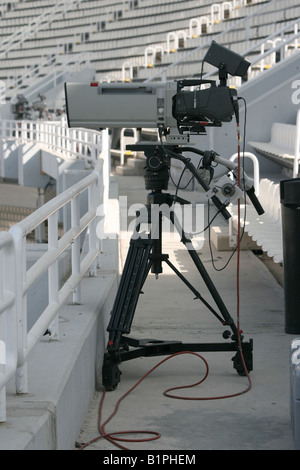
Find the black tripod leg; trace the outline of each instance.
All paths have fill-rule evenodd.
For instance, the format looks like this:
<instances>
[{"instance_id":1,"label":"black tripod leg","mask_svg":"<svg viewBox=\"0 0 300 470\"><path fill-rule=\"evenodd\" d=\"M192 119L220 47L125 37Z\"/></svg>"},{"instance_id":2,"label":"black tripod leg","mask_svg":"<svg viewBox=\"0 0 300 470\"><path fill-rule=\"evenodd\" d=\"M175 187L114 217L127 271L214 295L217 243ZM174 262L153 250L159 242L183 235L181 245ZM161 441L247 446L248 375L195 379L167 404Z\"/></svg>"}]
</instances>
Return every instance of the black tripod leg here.
<instances>
[{"instance_id":1,"label":"black tripod leg","mask_svg":"<svg viewBox=\"0 0 300 470\"><path fill-rule=\"evenodd\" d=\"M225 324L224 320L210 305L194 287L168 259L164 260L169 266L182 281L186 284L189 289L193 292L197 299L201 300L204 305L210 310L223 325Z\"/></svg>"},{"instance_id":2,"label":"black tripod leg","mask_svg":"<svg viewBox=\"0 0 300 470\"><path fill-rule=\"evenodd\" d=\"M195 265L202 277L216 304L218 306L219 310L223 317L226 325L230 326L237 340L238 335L238 331L233 319L232 318L225 305L216 288L208 274L204 266L198 256L196 250L188 248L189 255L190 255ZM188 240L181 240L186 246L186 243L192 243Z\"/></svg>"},{"instance_id":3,"label":"black tripod leg","mask_svg":"<svg viewBox=\"0 0 300 470\"><path fill-rule=\"evenodd\" d=\"M152 246L152 240L137 238L130 241L130 245L120 282L107 331L110 333L108 347L114 350L118 350L120 345L120 341L122 334L129 334L133 318L136 307L141 290L151 267L152 262L150 258L150 253Z\"/></svg>"},{"instance_id":4,"label":"black tripod leg","mask_svg":"<svg viewBox=\"0 0 300 470\"><path fill-rule=\"evenodd\" d=\"M181 237L181 241L185 246L203 280L206 285L220 312L224 320L224 323L229 326L232 330L236 342L237 341L238 335L238 330L220 295L205 268L192 244L191 240L186 236L183 230L179 225L178 221L175 218L174 212L171 212L170 217L171 222L173 223Z\"/></svg>"},{"instance_id":5,"label":"black tripod leg","mask_svg":"<svg viewBox=\"0 0 300 470\"><path fill-rule=\"evenodd\" d=\"M236 355L232 358L234 367L239 375L246 375L246 371L244 368L244 361L248 373L253 370L253 357L252 353L253 349L253 341L251 340L247 343L243 343L241 338L241 342L239 342L239 334L238 329L211 279L193 246L191 240L187 237L177 221L173 212L171 212L171 217L170 219L176 228L181 237L181 241L185 246L203 280L207 287L218 308L220 313L224 319L224 323L230 327L233 333L232 337L236 350ZM219 320L221 318L212 310Z\"/></svg>"},{"instance_id":6,"label":"black tripod leg","mask_svg":"<svg viewBox=\"0 0 300 470\"><path fill-rule=\"evenodd\" d=\"M152 241L149 236L147 239L137 238L139 239L131 239L129 248L119 286L107 330L109 333L109 338L107 348L104 357L102 372L102 381L106 390L114 390L119 382L121 373L118 367L120 360L118 353L121 347L126 347L126 345L121 345L122 335L130 332L132 322L139 296L152 264L150 254L152 247Z\"/></svg>"}]
</instances>

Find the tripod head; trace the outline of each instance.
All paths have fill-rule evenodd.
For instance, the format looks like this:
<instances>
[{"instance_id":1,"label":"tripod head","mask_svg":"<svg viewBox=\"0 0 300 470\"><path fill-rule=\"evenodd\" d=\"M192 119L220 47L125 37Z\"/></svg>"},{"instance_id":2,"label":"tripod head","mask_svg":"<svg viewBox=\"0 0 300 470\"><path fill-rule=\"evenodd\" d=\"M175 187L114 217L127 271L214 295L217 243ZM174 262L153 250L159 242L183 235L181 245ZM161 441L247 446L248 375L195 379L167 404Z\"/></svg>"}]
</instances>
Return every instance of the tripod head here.
<instances>
[{"instance_id":1,"label":"tripod head","mask_svg":"<svg viewBox=\"0 0 300 470\"><path fill-rule=\"evenodd\" d=\"M156 192L161 191L168 188L170 161L171 158L177 159L183 162L200 184L206 192L211 189L199 174L195 167L189 159L180 154L181 152L191 150L201 155L203 154L203 152L192 148L184 148L171 144L162 144L159 142L140 142L133 145L127 145L126 148L130 150L143 151L147 159L144 176L146 189L149 189ZM231 217L230 213L226 210L226 204L222 203L217 196L212 195L211 200L227 221Z\"/></svg>"},{"instance_id":2,"label":"tripod head","mask_svg":"<svg viewBox=\"0 0 300 470\"><path fill-rule=\"evenodd\" d=\"M156 193L160 192L168 189L169 175L170 170L171 158L176 159L183 162L205 191L207 196L213 203L227 221L231 216L226 208L232 200L241 197L244 191L246 192L259 215L263 214L264 210L257 199L251 179L243 171L243 177L241 183L241 188L239 188L237 182L238 166L232 162L220 157L215 151L204 151L191 147L186 147L158 142L139 142L135 144L126 146L127 150L143 151L146 157L146 163L144 177L146 189ZM223 165L232 173L233 181L227 176L222 177L216 185L211 188L201 176L196 168L189 158L183 156L182 153L189 151L195 153L202 157L202 167L210 171L210 182L213 175L213 170L212 163L215 162ZM223 196L224 202L219 197Z\"/></svg>"},{"instance_id":3,"label":"tripod head","mask_svg":"<svg viewBox=\"0 0 300 470\"><path fill-rule=\"evenodd\" d=\"M145 189L153 191L160 191L168 189L169 176L170 164L170 156L165 152L163 146L158 142L140 142L133 145L127 145L126 149L137 151L143 151L146 158L146 163L144 176L145 184ZM176 146L170 145L170 149Z\"/></svg>"}]
</instances>

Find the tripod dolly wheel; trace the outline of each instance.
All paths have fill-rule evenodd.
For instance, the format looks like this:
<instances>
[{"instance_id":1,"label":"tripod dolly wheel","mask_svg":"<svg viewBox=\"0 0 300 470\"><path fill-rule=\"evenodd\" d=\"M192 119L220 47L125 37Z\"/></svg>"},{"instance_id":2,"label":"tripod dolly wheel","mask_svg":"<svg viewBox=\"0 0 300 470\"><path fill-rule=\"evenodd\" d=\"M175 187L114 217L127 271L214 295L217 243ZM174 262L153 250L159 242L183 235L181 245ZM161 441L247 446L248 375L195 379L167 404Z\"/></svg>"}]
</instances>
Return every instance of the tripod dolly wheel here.
<instances>
[{"instance_id":1,"label":"tripod dolly wheel","mask_svg":"<svg viewBox=\"0 0 300 470\"><path fill-rule=\"evenodd\" d=\"M234 368L240 376L245 376L253 370L252 354L252 350L250 349L248 350L244 350L243 353L243 359L240 351L238 351L234 357L232 359ZM246 371L245 369L246 366Z\"/></svg>"},{"instance_id":2,"label":"tripod dolly wheel","mask_svg":"<svg viewBox=\"0 0 300 470\"><path fill-rule=\"evenodd\" d=\"M119 369L118 365L108 356L110 355L105 355L104 361L102 369L102 381L103 385L107 391L114 391L117 387L117 386L120 381L120 377L122 373Z\"/></svg>"}]
</instances>

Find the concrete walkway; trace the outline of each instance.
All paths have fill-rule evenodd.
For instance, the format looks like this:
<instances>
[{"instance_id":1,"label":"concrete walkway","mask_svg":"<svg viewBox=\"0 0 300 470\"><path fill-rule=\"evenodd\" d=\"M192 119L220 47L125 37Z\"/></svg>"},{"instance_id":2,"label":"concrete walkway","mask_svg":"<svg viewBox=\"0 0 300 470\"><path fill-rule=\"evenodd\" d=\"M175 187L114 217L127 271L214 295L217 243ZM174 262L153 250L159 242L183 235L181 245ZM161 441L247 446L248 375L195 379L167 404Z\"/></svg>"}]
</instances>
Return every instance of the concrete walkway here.
<instances>
[{"instance_id":1,"label":"concrete walkway","mask_svg":"<svg viewBox=\"0 0 300 470\"><path fill-rule=\"evenodd\" d=\"M248 392L229 398L215 399L216 397L233 395L245 391L249 385L247 377L240 377L233 368L231 359L234 353L200 353L209 364L209 375L203 383L195 388L176 391L177 395L196 398L203 397L212 398L207 400L185 400L166 397L163 393L167 388L199 382L205 373L204 361L190 354L176 356L156 369L131 392L122 402L116 416L106 425L106 432L115 432L127 430L142 430L159 432L161 437L154 441L121 443L130 450L238 450L294 450L294 444L290 416L289 365L290 343L295 336L284 334L284 297L283 290L265 265L250 251L242 251L240 273L240 321L246 342L253 338L254 346L253 370L250 375L252 387ZM131 333L132 337L177 340L184 342L224 342L222 335L224 328L167 266L157 280L153 274L148 276L136 310ZM153 367L161 361L162 357L136 359L120 364L121 381L115 391L106 393L103 408L103 422L111 415L118 400L127 392ZM224 270L218 272L213 268L206 234L205 243L199 254L231 315L236 321L237 299L237 265L235 256ZM166 235L164 249L169 255L171 260L189 279L210 303L211 299L193 266L187 251L180 241ZM127 197L129 206L133 203L146 203L146 192L143 177L117 177L119 185L119 194ZM96 392L84 426L77 442L83 444L98 436L98 414L102 391ZM116 446L103 438L85 448L89 450L116 450ZM218 269L224 266L229 256L229 252L218 252L213 248L214 263ZM131 233L125 230L121 241L121 256L124 263ZM190 191L182 197L201 202L201 194ZM225 225L219 216L213 224ZM135 440L136 434L128 437Z\"/></svg>"}]
</instances>

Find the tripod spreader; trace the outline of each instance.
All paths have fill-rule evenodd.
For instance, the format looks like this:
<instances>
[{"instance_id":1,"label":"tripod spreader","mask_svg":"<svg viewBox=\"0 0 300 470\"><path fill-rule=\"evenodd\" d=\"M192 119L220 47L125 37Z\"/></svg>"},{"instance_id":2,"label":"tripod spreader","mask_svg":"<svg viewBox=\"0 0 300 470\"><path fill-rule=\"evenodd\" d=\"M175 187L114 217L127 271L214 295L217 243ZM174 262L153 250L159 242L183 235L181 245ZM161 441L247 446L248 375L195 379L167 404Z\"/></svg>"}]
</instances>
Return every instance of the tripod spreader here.
<instances>
[{"instance_id":1,"label":"tripod spreader","mask_svg":"<svg viewBox=\"0 0 300 470\"><path fill-rule=\"evenodd\" d=\"M170 158L174 158L183 162L206 192L212 191L211 199L225 219L229 219L230 215L226 208L228 201L223 203L200 175L190 159L183 156L180 151L191 151L205 157L206 161L218 157L215 152L204 152L191 148L180 148L176 145L147 142L126 147L131 150L143 150L147 159L147 163L144 176L146 188L152 190L147 199L147 221L152 226L148 234L139 234L140 226L137 222L134 235L131 239L123 271L107 329L109 336L102 369L104 387L108 390L114 390L119 382L121 374L118 365L122 362L143 356L151 356L171 354L186 351L203 352L210 351L225 352L234 351L235 355L232 359L234 369L241 375L245 375L252 370L252 359L253 341L245 342L214 284L192 244L180 225L173 210L169 210L167 214L162 213L163 209L159 206L159 215L156 227L151 221L152 205L167 206L171 209L174 202L185 204L190 203L182 198L161 192L168 187L170 164ZM184 344L179 341L164 341L153 339L138 340L127 336L130 332L134 315L143 286L150 271L157 275L163 271L162 264L166 263L191 291L194 295L215 317L224 326L230 328L223 332L223 339L228 342L216 343L206 343ZM162 253L162 218L165 214L169 219L176 229L196 268L215 304L213 307L203 296L170 261L168 254ZM243 187L247 191L250 187Z\"/></svg>"},{"instance_id":2,"label":"tripod spreader","mask_svg":"<svg viewBox=\"0 0 300 470\"><path fill-rule=\"evenodd\" d=\"M248 343L244 343L242 337L239 338L239 333L236 325L192 244L179 224L174 212L170 211L168 215L179 234L182 242L186 248L197 270L205 284L217 307L213 307L171 262L167 254L162 253L162 218L165 214L159 211L158 230L158 237L152 237L153 232L157 234L157 227L146 236L143 231L143 236L135 237L131 238L129 248L110 320L107 329L109 336L103 364L103 384L107 390L114 390L120 380L121 373L118 366L121 362L143 356L151 356L171 354L184 351L222 351L227 352L234 351L233 366L240 375L245 375L244 362L249 373L252 369L252 340ZM192 292L197 300L201 301L206 308L211 312L222 325L231 328L223 332L223 338L230 341L223 343L205 344L207 343L184 344L179 341L143 340L138 340L128 337L140 294L150 270L156 274L161 273L164 261ZM153 192L148 199L148 221L151 221L151 204L169 204L172 200L171 195L160 192ZM241 343L242 353L240 349Z\"/></svg>"},{"instance_id":3,"label":"tripod spreader","mask_svg":"<svg viewBox=\"0 0 300 470\"><path fill-rule=\"evenodd\" d=\"M249 373L252 369L252 361L253 341L245 342L242 343L242 351L240 351L239 346L237 342L221 343L183 343L179 341L162 341L155 339L138 339L126 337L122 338L124 340L123 347L117 351L113 350L109 350L105 353L102 371L102 382L107 391L111 391L115 390L120 380L122 373L119 368L120 363L142 357L149 357L171 355L180 352L232 352L236 354L232 357L233 367L240 376L245 376L244 362Z\"/></svg>"}]
</instances>

